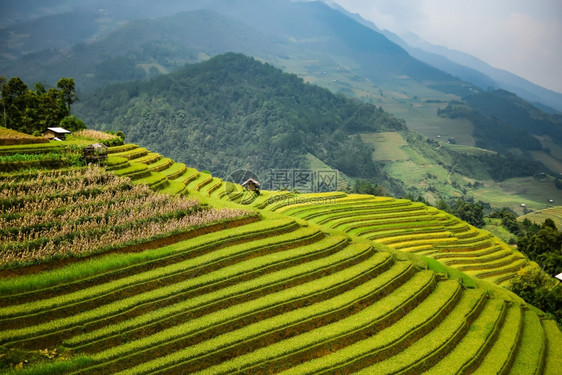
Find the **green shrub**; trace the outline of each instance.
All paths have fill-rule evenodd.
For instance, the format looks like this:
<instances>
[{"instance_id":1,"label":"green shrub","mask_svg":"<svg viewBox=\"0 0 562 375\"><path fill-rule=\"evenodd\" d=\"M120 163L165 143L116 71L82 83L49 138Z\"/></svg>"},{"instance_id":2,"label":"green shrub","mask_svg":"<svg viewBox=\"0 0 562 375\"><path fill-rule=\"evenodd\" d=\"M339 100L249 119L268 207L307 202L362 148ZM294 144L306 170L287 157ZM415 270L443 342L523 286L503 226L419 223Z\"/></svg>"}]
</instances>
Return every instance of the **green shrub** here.
<instances>
[{"instance_id":1,"label":"green shrub","mask_svg":"<svg viewBox=\"0 0 562 375\"><path fill-rule=\"evenodd\" d=\"M72 132L75 132L81 130L86 129L86 126L84 122L79 118L74 115L70 115L63 118L60 123L60 127L61 127L68 130Z\"/></svg>"},{"instance_id":2,"label":"green shrub","mask_svg":"<svg viewBox=\"0 0 562 375\"><path fill-rule=\"evenodd\" d=\"M120 146L124 144L124 139L117 137L114 138L105 140L102 140L102 144L103 144L108 147Z\"/></svg>"}]
</instances>

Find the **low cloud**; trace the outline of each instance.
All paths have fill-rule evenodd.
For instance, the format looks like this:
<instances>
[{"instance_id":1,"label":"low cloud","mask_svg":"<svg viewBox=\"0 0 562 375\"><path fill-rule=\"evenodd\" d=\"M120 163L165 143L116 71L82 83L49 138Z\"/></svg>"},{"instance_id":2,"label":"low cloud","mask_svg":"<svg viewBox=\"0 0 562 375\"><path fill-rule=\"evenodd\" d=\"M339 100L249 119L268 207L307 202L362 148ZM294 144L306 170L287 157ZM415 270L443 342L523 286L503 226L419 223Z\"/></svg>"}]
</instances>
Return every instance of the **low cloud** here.
<instances>
[{"instance_id":1,"label":"low cloud","mask_svg":"<svg viewBox=\"0 0 562 375\"><path fill-rule=\"evenodd\" d=\"M339 5L372 21L381 29L387 29L400 35L410 31L417 34L427 41L471 54L498 68L508 70L545 87L562 93L562 74L559 68L562 57L562 49L559 44L562 39L562 3L557 0L543 0L532 2L525 0L420 0L416 1L404 0L375 0L371 1L353 0L333 0Z\"/></svg>"}]
</instances>

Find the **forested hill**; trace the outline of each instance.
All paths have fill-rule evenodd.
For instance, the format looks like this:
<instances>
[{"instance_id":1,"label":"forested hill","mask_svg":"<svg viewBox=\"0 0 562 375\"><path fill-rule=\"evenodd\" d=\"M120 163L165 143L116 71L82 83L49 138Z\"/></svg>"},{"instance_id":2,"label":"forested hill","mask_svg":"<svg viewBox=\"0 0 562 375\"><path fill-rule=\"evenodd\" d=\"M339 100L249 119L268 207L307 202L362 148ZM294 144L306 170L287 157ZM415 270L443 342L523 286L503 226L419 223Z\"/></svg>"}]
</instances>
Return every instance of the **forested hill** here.
<instances>
[{"instance_id":1,"label":"forested hill","mask_svg":"<svg viewBox=\"0 0 562 375\"><path fill-rule=\"evenodd\" d=\"M507 123L514 128L531 135L548 136L556 143L562 144L562 115L546 113L510 92L503 90L494 90L492 91L482 92L464 98L467 103L488 116L496 118Z\"/></svg>"},{"instance_id":2,"label":"forested hill","mask_svg":"<svg viewBox=\"0 0 562 375\"><path fill-rule=\"evenodd\" d=\"M105 130L123 130L129 140L197 168L206 169L219 176L226 176L230 171L240 168L263 172L271 168L305 168L309 166L306 155L310 153L329 165L353 177L375 177L378 173L372 159L372 148L361 141L358 133L404 130L406 125L377 107L334 94L327 90L304 82L296 75L284 73L270 65L240 54L228 53L198 64L188 65L172 74L159 76L149 81L140 81L110 86L82 98L75 111L90 127Z\"/></svg>"},{"instance_id":3,"label":"forested hill","mask_svg":"<svg viewBox=\"0 0 562 375\"><path fill-rule=\"evenodd\" d=\"M438 110L438 114L443 117L468 119L474 126L473 134L477 146L503 153L518 149L524 152L533 151L542 151L543 145L538 139L546 139L557 145L562 143L562 115L546 113L510 92L503 90L495 90L477 93L463 98L463 102L453 101L444 109Z\"/></svg>"}]
</instances>

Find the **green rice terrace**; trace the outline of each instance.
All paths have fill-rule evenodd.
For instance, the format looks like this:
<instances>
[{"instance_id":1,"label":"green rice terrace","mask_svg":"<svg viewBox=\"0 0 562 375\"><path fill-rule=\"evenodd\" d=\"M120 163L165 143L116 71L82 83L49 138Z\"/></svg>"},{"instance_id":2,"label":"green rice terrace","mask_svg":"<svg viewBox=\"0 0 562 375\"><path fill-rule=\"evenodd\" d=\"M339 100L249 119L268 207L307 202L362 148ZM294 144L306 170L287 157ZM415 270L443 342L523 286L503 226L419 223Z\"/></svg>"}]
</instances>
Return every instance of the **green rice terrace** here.
<instances>
[{"instance_id":1,"label":"green rice terrace","mask_svg":"<svg viewBox=\"0 0 562 375\"><path fill-rule=\"evenodd\" d=\"M562 335L555 321L505 288L521 269L538 266L497 238L437 209L406 200L336 192L312 194L264 191L259 195L132 144L110 147L105 166L83 166L65 150L65 144L44 144L0 147L0 252L0 371L17 374L349 374L558 374L562 364Z\"/></svg>"}]
</instances>

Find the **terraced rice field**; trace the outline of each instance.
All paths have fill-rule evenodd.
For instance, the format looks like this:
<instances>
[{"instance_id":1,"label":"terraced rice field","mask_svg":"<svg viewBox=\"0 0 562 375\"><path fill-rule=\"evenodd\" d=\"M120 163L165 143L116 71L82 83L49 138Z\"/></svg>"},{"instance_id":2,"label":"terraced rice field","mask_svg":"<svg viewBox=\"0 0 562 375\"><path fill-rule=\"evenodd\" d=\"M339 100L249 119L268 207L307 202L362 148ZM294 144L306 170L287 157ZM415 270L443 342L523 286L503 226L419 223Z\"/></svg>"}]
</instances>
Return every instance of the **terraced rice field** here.
<instances>
[{"instance_id":1,"label":"terraced rice field","mask_svg":"<svg viewBox=\"0 0 562 375\"><path fill-rule=\"evenodd\" d=\"M36 144L45 143L49 143L49 140L45 138L37 137L23 133L17 131L0 126L0 146L15 145Z\"/></svg>"},{"instance_id":2,"label":"terraced rice field","mask_svg":"<svg viewBox=\"0 0 562 375\"><path fill-rule=\"evenodd\" d=\"M283 199L266 207L273 211L312 221L326 227L383 244L400 251L434 258L469 275L501 284L506 283L522 268L533 266L525 257L486 231L477 229L449 214L417 202L401 199L354 195L339 197L333 202L319 204L306 202L306 195L301 195L299 204L285 204Z\"/></svg>"},{"instance_id":3,"label":"terraced rice field","mask_svg":"<svg viewBox=\"0 0 562 375\"><path fill-rule=\"evenodd\" d=\"M182 163L177 163L156 153L152 153L145 149L131 144L110 148L109 168L113 173L117 175L131 178L135 183L147 185L153 190L174 195L179 194L183 194L188 192L201 194L206 197L213 195L216 196L221 194L222 180L188 167Z\"/></svg>"},{"instance_id":4,"label":"terraced rice field","mask_svg":"<svg viewBox=\"0 0 562 375\"><path fill-rule=\"evenodd\" d=\"M525 215L519 217L518 220L522 221L526 218L539 225L543 223L547 219L552 219L555 223L558 228L562 228L562 206L556 206L529 213Z\"/></svg>"},{"instance_id":5,"label":"terraced rice field","mask_svg":"<svg viewBox=\"0 0 562 375\"><path fill-rule=\"evenodd\" d=\"M135 245L178 233L219 220L255 214L239 209L212 209L202 208L197 200L153 193L145 184L131 184L129 180L111 174L96 166L89 166L84 168L71 168L43 171L25 170L16 174L9 173L0 175L0 267L9 268L30 263L45 263L67 259L84 257Z\"/></svg>"},{"instance_id":6,"label":"terraced rice field","mask_svg":"<svg viewBox=\"0 0 562 375\"><path fill-rule=\"evenodd\" d=\"M129 374L162 373L257 373L282 372L300 374L310 373L362 371L366 373L388 373L404 370L413 371L450 369L448 354L455 353L454 365L475 368L541 367L548 361L545 328L536 314L520 305L486 297L484 291L464 289L458 281L437 278L432 271L419 270L410 261L398 261L390 253L368 241L351 241L349 237L326 234L317 226L280 216L276 219L269 219L207 234L150 251L150 260L135 262L84 278L57 283L42 289L40 293L33 289L4 294L0 300L0 341L4 347L31 350L58 347L74 355L69 360L54 363L71 373L102 374L122 372ZM468 353L456 346L473 345L476 326L487 331L475 337L481 344ZM523 353L528 341L540 343L539 349ZM506 358L498 365L496 351Z\"/></svg>"},{"instance_id":7,"label":"terraced rice field","mask_svg":"<svg viewBox=\"0 0 562 375\"><path fill-rule=\"evenodd\" d=\"M335 372L391 373L404 370L416 372L450 370L451 366L508 369L512 367L541 368L549 361L546 330L551 329L532 311L499 299L490 299L479 289L464 289L458 281L438 278L432 271L419 270L410 262L397 260L382 247L322 232L318 226L306 226L288 217L280 217L207 234L150 251L150 260L131 263L104 273L51 285L38 293L34 290L23 290L0 297L0 341L5 347L32 350L59 347L72 356L67 360L53 363L68 373L92 374L123 373L129 374L202 372L212 374L285 372L297 374ZM504 358L498 365L496 358L500 354ZM528 346L539 342L537 349ZM461 348L470 345L469 353Z\"/></svg>"},{"instance_id":8,"label":"terraced rice field","mask_svg":"<svg viewBox=\"0 0 562 375\"><path fill-rule=\"evenodd\" d=\"M39 373L100 374L220 374L425 373L429 374L476 373L556 374L562 357L561 334L555 323L513 298L503 298L489 289L467 288L463 282L420 266L420 253L428 256L451 255L446 261L463 260L455 265L472 274L496 272L498 277L506 277L499 269L512 267L510 256L493 237L437 210L404 200L335 193L301 196L306 203L294 203L270 191L252 199L236 196L235 201L250 203L244 206L229 201L236 194L225 194L229 186L216 177L176 165L178 176L168 180L167 168L155 172L148 168L163 159L135 146L117 148L108 168L146 184L158 180L152 187L162 190L183 186L177 193L201 197L211 204L261 209L259 216L244 217L210 226L187 237L177 236L151 247L72 262L42 273L0 278L0 343L3 353L51 353L54 358L43 363L21 365ZM410 253L411 261L399 255L398 250ZM477 263L478 251L485 261Z\"/></svg>"}]
</instances>

